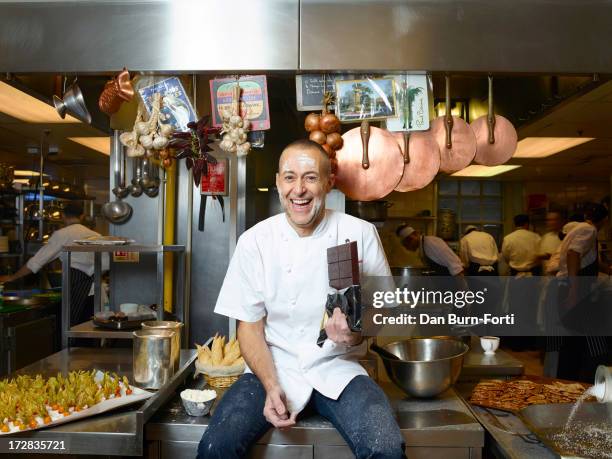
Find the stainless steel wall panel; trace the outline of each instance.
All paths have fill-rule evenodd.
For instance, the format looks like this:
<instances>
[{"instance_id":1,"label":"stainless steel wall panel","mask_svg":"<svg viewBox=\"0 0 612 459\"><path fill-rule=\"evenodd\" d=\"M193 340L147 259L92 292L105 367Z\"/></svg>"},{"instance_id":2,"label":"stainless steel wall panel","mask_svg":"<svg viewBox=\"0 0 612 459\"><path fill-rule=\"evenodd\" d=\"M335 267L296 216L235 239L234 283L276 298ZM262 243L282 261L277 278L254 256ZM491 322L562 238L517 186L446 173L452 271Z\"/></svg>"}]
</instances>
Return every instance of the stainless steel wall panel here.
<instances>
[{"instance_id":1,"label":"stainless steel wall panel","mask_svg":"<svg viewBox=\"0 0 612 459\"><path fill-rule=\"evenodd\" d=\"M138 1L76 1L19 2L0 2L0 72L100 72L115 71L125 66L132 70L164 72L242 70L294 70L298 68L298 0L184 0L180 1L162 0L144 2Z\"/></svg>"},{"instance_id":2,"label":"stainless steel wall panel","mask_svg":"<svg viewBox=\"0 0 612 459\"><path fill-rule=\"evenodd\" d=\"M612 0L373 0L302 0L300 6L300 70L398 70L571 73L612 72L612 55L609 51L609 44L612 40Z\"/></svg>"}]
</instances>

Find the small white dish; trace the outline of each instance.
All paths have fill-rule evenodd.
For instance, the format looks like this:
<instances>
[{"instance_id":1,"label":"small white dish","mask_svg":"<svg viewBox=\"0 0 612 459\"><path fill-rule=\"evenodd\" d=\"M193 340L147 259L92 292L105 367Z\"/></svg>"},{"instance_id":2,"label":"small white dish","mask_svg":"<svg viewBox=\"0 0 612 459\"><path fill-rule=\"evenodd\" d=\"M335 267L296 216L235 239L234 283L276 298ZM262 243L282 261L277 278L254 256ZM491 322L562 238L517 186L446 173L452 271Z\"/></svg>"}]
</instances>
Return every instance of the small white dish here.
<instances>
[{"instance_id":1,"label":"small white dish","mask_svg":"<svg viewBox=\"0 0 612 459\"><path fill-rule=\"evenodd\" d=\"M488 336L480 337L480 343L485 355L494 355L499 346L500 341L500 337Z\"/></svg>"},{"instance_id":2,"label":"small white dish","mask_svg":"<svg viewBox=\"0 0 612 459\"><path fill-rule=\"evenodd\" d=\"M120 311L127 315L130 314L135 314L138 310L139 304L135 303L124 303L120 305Z\"/></svg>"}]
</instances>

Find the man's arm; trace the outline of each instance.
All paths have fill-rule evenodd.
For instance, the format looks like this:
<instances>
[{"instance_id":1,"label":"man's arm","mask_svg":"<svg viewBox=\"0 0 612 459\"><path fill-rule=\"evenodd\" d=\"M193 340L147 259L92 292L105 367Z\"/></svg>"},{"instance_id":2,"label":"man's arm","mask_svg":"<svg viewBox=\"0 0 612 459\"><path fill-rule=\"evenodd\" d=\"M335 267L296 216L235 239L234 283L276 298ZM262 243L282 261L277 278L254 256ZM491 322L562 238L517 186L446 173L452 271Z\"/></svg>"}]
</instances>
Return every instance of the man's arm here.
<instances>
[{"instance_id":1,"label":"man's arm","mask_svg":"<svg viewBox=\"0 0 612 459\"><path fill-rule=\"evenodd\" d=\"M23 265L17 272L11 275L0 276L0 283L4 283L13 282L32 273L32 272L28 267L27 265Z\"/></svg>"},{"instance_id":2,"label":"man's arm","mask_svg":"<svg viewBox=\"0 0 612 459\"><path fill-rule=\"evenodd\" d=\"M289 427L295 424L297 413L289 413L286 397L280 385L270 350L265 340L264 327L264 318L256 322L247 322L239 321L237 335L241 351L246 363L263 384L266 391L266 399L263 413L267 421L277 428Z\"/></svg>"}]
</instances>

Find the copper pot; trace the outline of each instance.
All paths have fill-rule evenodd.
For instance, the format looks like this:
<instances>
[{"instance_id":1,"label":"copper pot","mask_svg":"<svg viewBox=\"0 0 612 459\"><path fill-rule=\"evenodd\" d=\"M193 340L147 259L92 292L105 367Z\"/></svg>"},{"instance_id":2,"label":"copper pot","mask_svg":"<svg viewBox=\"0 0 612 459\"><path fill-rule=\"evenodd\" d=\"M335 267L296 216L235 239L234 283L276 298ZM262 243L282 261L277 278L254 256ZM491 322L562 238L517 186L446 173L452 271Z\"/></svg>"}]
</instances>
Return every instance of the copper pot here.
<instances>
[{"instance_id":1,"label":"copper pot","mask_svg":"<svg viewBox=\"0 0 612 459\"><path fill-rule=\"evenodd\" d=\"M337 165L336 182L336 187L351 199L361 201L372 201L382 198L390 193L399 183L403 174L404 163L400 148L392 134L385 130L375 127L370 127L368 122L364 120L360 128L351 129L343 135L343 148L336 152Z\"/></svg>"},{"instance_id":2,"label":"copper pot","mask_svg":"<svg viewBox=\"0 0 612 459\"><path fill-rule=\"evenodd\" d=\"M471 123L471 127L475 134L477 145L474 161L479 164L489 166L494 166L502 164L511 158L515 151L517 146L517 133L514 127L510 121L503 117L494 113L493 100L492 76L488 77L488 114L477 119Z\"/></svg>"},{"instance_id":3,"label":"copper pot","mask_svg":"<svg viewBox=\"0 0 612 459\"><path fill-rule=\"evenodd\" d=\"M446 75L446 112L445 116L436 118L431 125L431 131L439 146L441 163L440 164L440 171L446 173L451 174L467 167L474 158L476 151L476 138L470 126L462 119L451 115L450 102L450 77Z\"/></svg>"},{"instance_id":4,"label":"copper pot","mask_svg":"<svg viewBox=\"0 0 612 459\"><path fill-rule=\"evenodd\" d=\"M424 132L404 133L398 132L393 134L401 149L405 161L403 176L399 184L395 187L395 191L405 192L417 190L426 187L434 178L438 172L440 167L440 153L438 145L429 131Z\"/></svg>"}]
</instances>

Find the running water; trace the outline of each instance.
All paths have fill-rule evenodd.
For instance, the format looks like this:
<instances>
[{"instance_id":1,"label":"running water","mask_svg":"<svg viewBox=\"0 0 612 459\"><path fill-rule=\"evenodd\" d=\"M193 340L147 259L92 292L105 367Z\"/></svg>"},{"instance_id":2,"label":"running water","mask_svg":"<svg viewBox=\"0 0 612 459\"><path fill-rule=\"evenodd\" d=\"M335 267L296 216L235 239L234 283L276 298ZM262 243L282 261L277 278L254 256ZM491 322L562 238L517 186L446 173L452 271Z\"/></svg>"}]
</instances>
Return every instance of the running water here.
<instances>
[{"instance_id":1,"label":"running water","mask_svg":"<svg viewBox=\"0 0 612 459\"><path fill-rule=\"evenodd\" d=\"M591 387L584 392L576 402L573 407L564 428L565 431L567 431L571 425L579 409L586 399L592 396L598 399L602 399L605 388L603 384L598 384Z\"/></svg>"}]
</instances>

